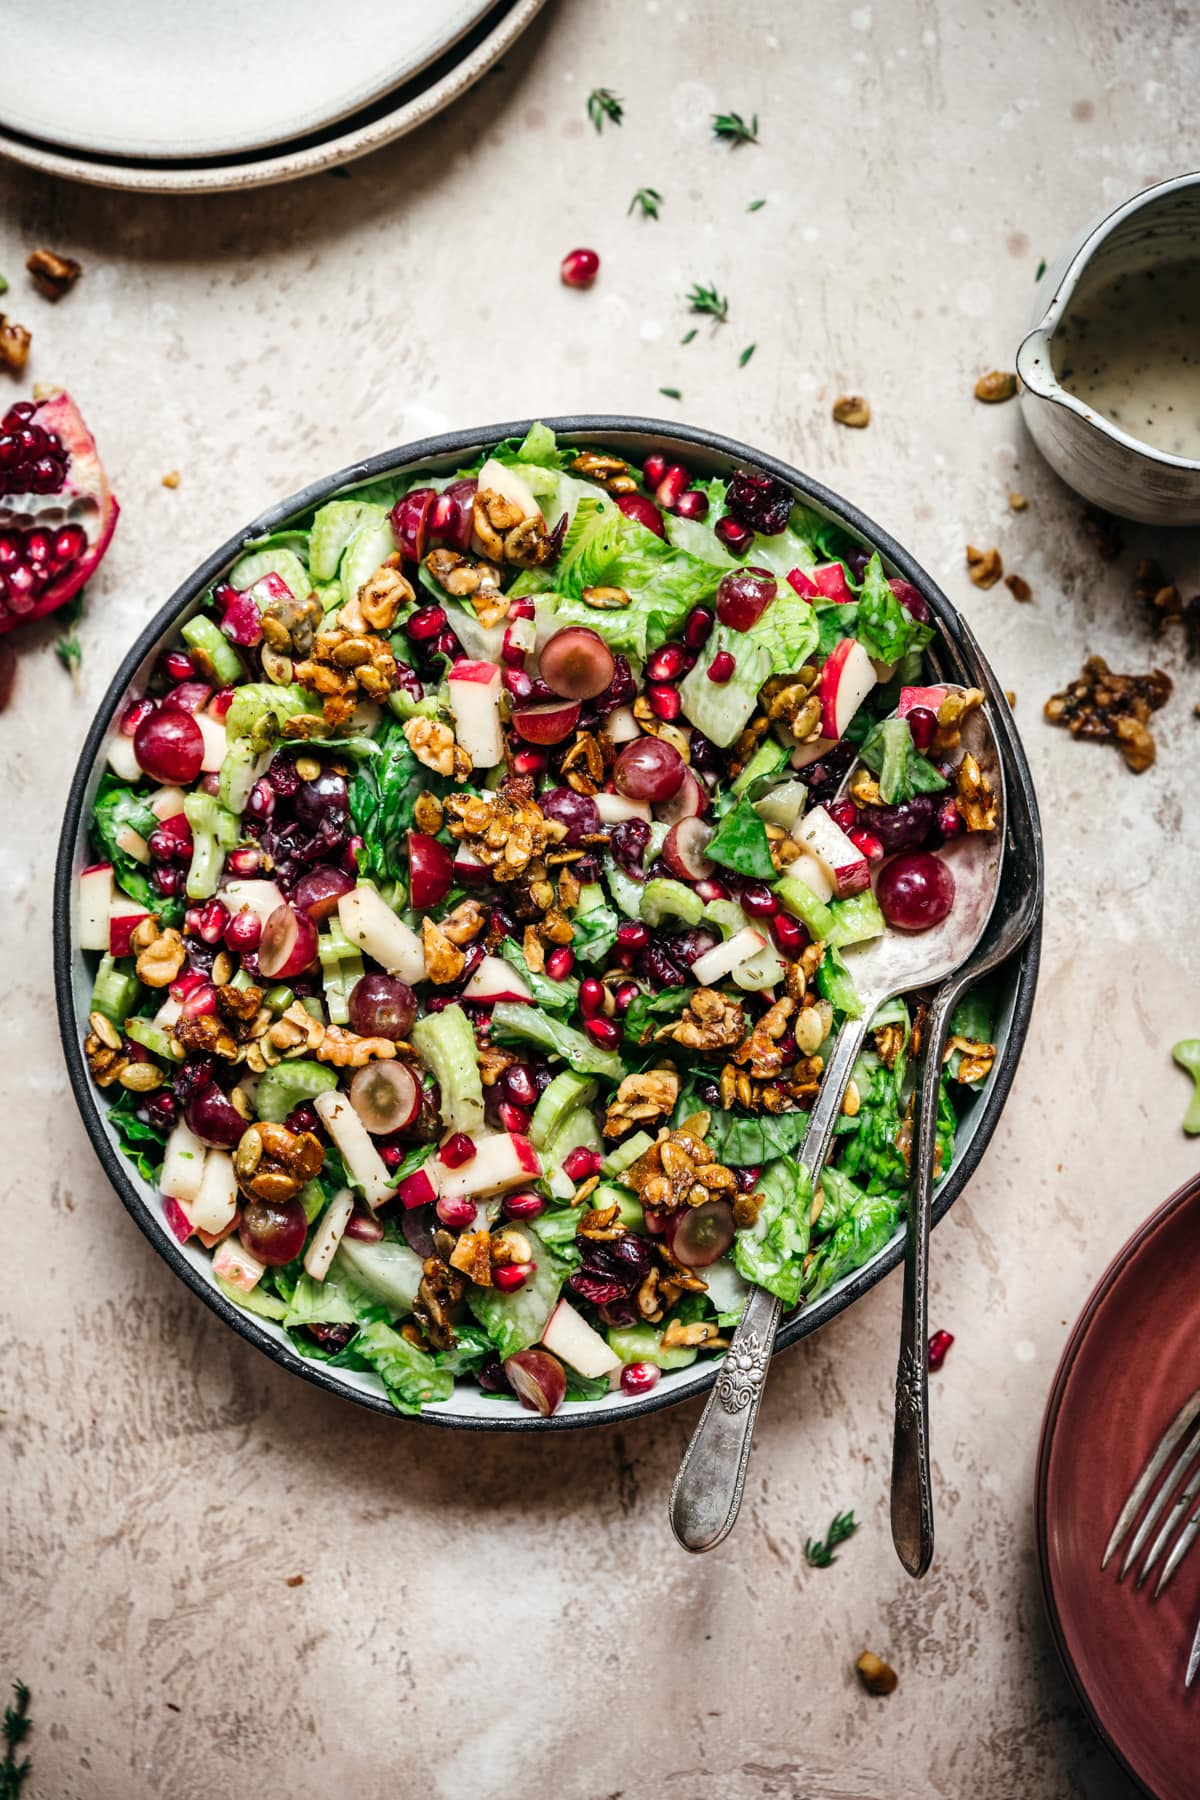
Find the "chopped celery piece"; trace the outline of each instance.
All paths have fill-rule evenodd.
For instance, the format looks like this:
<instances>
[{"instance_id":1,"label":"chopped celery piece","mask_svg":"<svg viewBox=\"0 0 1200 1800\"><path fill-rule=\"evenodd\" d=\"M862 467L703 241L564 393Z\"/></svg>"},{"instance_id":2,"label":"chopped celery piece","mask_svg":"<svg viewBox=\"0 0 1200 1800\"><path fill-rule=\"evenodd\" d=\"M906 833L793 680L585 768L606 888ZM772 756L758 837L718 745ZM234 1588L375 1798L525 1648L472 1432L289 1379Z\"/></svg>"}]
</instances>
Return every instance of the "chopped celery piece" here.
<instances>
[{"instance_id":1,"label":"chopped celery piece","mask_svg":"<svg viewBox=\"0 0 1200 1800\"><path fill-rule=\"evenodd\" d=\"M872 890L868 888L857 894L844 899L831 901L827 906L834 919L834 928L827 941L839 948L869 940L882 935L886 928L886 923Z\"/></svg>"},{"instance_id":2,"label":"chopped celery piece","mask_svg":"<svg viewBox=\"0 0 1200 1800\"><path fill-rule=\"evenodd\" d=\"M628 1230L643 1232L645 1228L645 1214L638 1195L631 1189L619 1184L602 1181L588 1198L588 1205L597 1210L603 1210L615 1204L619 1210L619 1222Z\"/></svg>"},{"instance_id":3,"label":"chopped celery piece","mask_svg":"<svg viewBox=\"0 0 1200 1800\"><path fill-rule=\"evenodd\" d=\"M185 800L184 810L193 834L193 851L186 882L186 896L192 900L206 899L215 894L224 865L224 852L237 844L240 834L238 819L212 795L201 791L188 794Z\"/></svg>"},{"instance_id":4,"label":"chopped celery piece","mask_svg":"<svg viewBox=\"0 0 1200 1800\"><path fill-rule=\"evenodd\" d=\"M235 685L243 680L245 672L241 659L231 642L225 638L213 620L205 614L197 614L182 627L181 635L186 643L205 657L211 666L214 677L224 685Z\"/></svg>"},{"instance_id":5,"label":"chopped celery piece","mask_svg":"<svg viewBox=\"0 0 1200 1800\"><path fill-rule=\"evenodd\" d=\"M814 941L829 941L835 929L834 914L803 881L796 877L784 877L775 887L775 895L788 913L800 919L807 929Z\"/></svg>"},{"instance_id":6,"label":"chopped celery piece","mask_svg":"<svg viewBox=\"0 0 1200 1800\"><path fill-rule=\"evenodd\" d=\"M218 797L222 806L238 817L245 809L252 789L271 761L271 749L257 750L249 738L237 738L229 740L218 778Z\"/></svg>"},{"instance_id":7,"label":"chopped celery piece","mask_svg":"<svg viewBox=\"0 0 1200 1800\"><path fill-rule=\"evenodd\" d=\"M305 1059L282 1062L267 1069L259 1080L255 1096L255 1107L260 1120L281 1123L299 1104L337 1087L337 1072L329 1066Z\"/></svg>"},{"instance_id":8,"label":"chopped celery piece","mask_svg":"<svg viewBox=\"0 0 1200 1800\"><path fill-rule=\"evenodd\" d=\"M126 1036L146 1049L153 1055L166 1062L182 1060L184 1053L183 1048L177 1048L166 1031L149 1019L138 1017L128 1017L125 1021L124 1028Z\"/></svg>"},{"instance_id":9,"label":"chopped celery piece","mask_svg":"<svg viewBox=\"0 0 1200 1800\"><path fill-rule=\"evenodd\" d=\"M689 926L698 925L703 916L704 904L693 889L676 880L657 877L648 881L642 891L640 914L643 921L653 929L662 925L670 918L676 918Z\"/></svg>"},{"instance_id":10,"label":"chopped celery piece","mask_svg":"<svg viewBox=\"0 0 1200 1800\"><path fill-rule=\"evenodd\" d=\"M362 500L334 500L321 507L315 514L309 540L309 570L312 578L319 583L333 582L343 551L355 531L372 508ZM341 603L341 592L338 588L337 603Z\"/></svg>"},{"instance_id":11,"label":"chopped celery piece","mask_svg":"<svg viewBox=\"0 0 1200 1800\"><path fill-rule=\"evenodd\" d=\"M283 720L307 712L321 713L321 700L297 684L282 686L264 682L239 684L226 716L226 732L231 741L252 735L258 725L260 734L272 740L277 737ZM265 741L255 747L261 749L269 747ZM265 724L259 725L268 713L271 717Z\"/></svg>"},{"instance_id":12,"label":"chopped celery piece","mask_svg":"<svg viewBox=\"0 0 1200 1800\"><path fill-rule=\"evenodd\" d=\"M132 969L122 969L111 956L106 954L98 965L89 1011L96 1011L116 1025L122 1025L139 998L140 984Z\"/></svg>"},{"instance_id":13,"label":"chopped celery piece","mask_svg":"<svg viewBox=\"0 0 1200 1800\"><path fill-rule=\"evenodd\" d=\"M372 507L349 538L340 562L339 576L343 600L346 604L356 597L361 586L366 583L385 560L396 552L396 543L389 518L383 508Z\"/></svg>"},{"instance_id":14,"label":"chopped celery piece","mask_svg":"<svg viewBox=\"0 0 1200 1800\"><path fill-rule=\"evenodd\" d=\"M334 916L329 921L328 930L319 934L318 954L322 971L325 1002L331 1023L344 1026L349 1020L349 996L352 989L365 973L360 948L347 938L338 918Z\"/></svg>"},{"instance_id":15,"label":"chopped celery piece","mask_svg":"<svg viewBox=\"0 0 1200 1800\"><path fill-rule=\"evenodd\" d=\"M665 1349L661 1347L662 1332L649 1324L644 1323L618 1328L610 1328L607 1334L608 1347L624 1362L647 1362L665 1370L687 1367L696 1360L698 1353L696 1347L686 1346Z\"/></svg>"},{"instance_id":16,"label":"chopped celery piece","mask_svg":"<svg viewBox=\"0 0 1200 1800\"><path fill-rule=\"evenodd\" d=\"M601 1166L601 1175L612 1179L623 1173L642 1155L653 1146L655 1140L646 1131L638 1131L630 1138L610 1151L604 1159Z\"/></svg>"},{"instance_id":17,"label":"chopped celery piece","mask_svg":"<svg viewBox=\"0 0 1200 1800\"><path fill-rule=\"evenodd\" d=\"M572 1111L590 1106L597 1092L597 1084L595 1080L571 1071L563 1071L552 1080L538 1099L530 1127L530 1141L540 1151L557 1132Z\"/></svg>"},{"instance_id":18,"label":"chopped celery piece","mask_svg":"<svg viewBox=\"0 0 1200 1800\"><path fill-rule=\"evenodd\" d=\"M443 1121L449 1129L468 1133L480 1130L484 1123L484 1106L476 1043L471 1025L461 1006L456 1004L417 1020L412 1030L412 1041L424 1065L431 1071L440 1088ZM515 1007L520 1011L533 1011L522 1002Z\"/></svg>"},{"instance_id":19,"label":"chopped celery piece","mask_svg":"<svg viewBox=\"0 0 1200 1800\"><path fill-rule=\"evenodd\" d=\"M219 1275L215 1275L217 1288L229 1301L244 1311L273 1320L282 1321L288 1310L287 1304L277 1296L264 1292L257 1286L248 1292L236 1287Z\"/></svg>"},{"instance_id":20,"label":"chopped celery piece","mask_svg":"<svg viewBox=\"0 0 1200 1800\"><path fill-rule=\"evenodd\" d=\"M263 996L263 1003L277 1016L282 1015L292 1003L295 997L294 992L291 988L281 984L273 987L266 991Z\"/></svg>"},{"instance_id":21,"label":"chopped celery piece","mask_svg":"<svg viewBox=\"0 0 1200 1800\"><path fill-rule=\"evenodd\" d=\"M703 914L703 920L716 926L725 941L749 926L750 920L738 903L732 900L717 900L706 903Z\"/></svg>"},{"instance_id":22,"label":"chopped celery piece","mask_svg":"<svg viewBox=\"0 0 1200 1800\"><path fill-rule=\"evenodd\" d=\"M561 1119L556 1130L549 1135L541 1152L544 1170L550 1175L562 1166L571 1151L579 1147L600 1152L604 1146L594 1115L588 1107L581 1106L570 1109Z\"/></svg>"},{"instance_id":23,"label":"chopped celery piece","mask_svg":"<svg viewBox=\"0 0 1200 1800\"><path fill-rule=\"evenodd\" d=\"M312 582L306 569L294 550L277 545L245 554L234 564L228 576L229 584L240 592L251 588L269 574L273 574L283 581L297 600L303 600L311 590Z\"/></svg>"}]
</instances>

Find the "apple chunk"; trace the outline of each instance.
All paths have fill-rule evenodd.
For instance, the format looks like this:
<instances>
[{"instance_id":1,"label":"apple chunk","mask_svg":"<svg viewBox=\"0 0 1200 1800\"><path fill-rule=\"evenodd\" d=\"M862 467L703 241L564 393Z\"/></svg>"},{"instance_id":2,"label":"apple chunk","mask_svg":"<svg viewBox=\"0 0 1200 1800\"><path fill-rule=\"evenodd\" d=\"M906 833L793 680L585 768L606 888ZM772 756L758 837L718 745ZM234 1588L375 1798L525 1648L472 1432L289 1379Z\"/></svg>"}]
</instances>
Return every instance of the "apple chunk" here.
<instances>
[{"instance_id":1,"label":"apple chunk","mask_svg":"<svg viewBox=\"0 0 1200 1800\"><path fill-rule=\"evenodd\" d=\"M388 973L414 985L425 978L424 952L421 940L372 887L361 885L338 899L338 916L345 935Z\"/></svg>"},{"instance_id":2,"label":"apple chunk","mask_svg":"<svg viewBox=\"0 0 1200 1800\"><path fill-rule=\"evenodd\" d=\"M148 915L148 909L141 903L117 893L110 908L108 922L108 938L105 947L113 957L122 958L131 955L131 940L134 930Z\"/></svg>"},{"instance_id":3,"label":"apple chunk","mask_svg":"<svg viewBox=\"0 0 1200 1800\"><path fill-rule=\"evenodd\" d=\"M798 821L795 830L798 837L825 871L838 898L842 898L861 891L869 885L870 877L868 860L841 829L823 806L816 806Z\"/></svg>"},{"instance_id":4,"label":"apple chunk","mask_svg":"<svg viewBox=\"0 0 1200 1800\"><path fill-rule=\"evenodd\" d=\"M112 865L106 862L90 866L82 871L79 878L78 936L80 949L101 952L109 950L110 929L109 921L114 895L114 885Z\"/></svg>"},{"instance_id":5,"label":"apple chunk","mask_svg":"<svg viewBox=\"0 0 1200 1800\"><path fill-rule=\"evenodd\" d=\"M463 989L462 999L469 1002L490 1004L499 1001L532 1002L533 994L520 975L500 957L485 955Z\"/></svg>"},{"instance_id":6,"label":"apple chunk","mask_svg":"<svg viewBox=\"0 0 1200 1800\"><path fill-rule=\"evenodd\" d=\"M703 954L692 963L690 973L699 985L707 986L721 979L764 948L767 941L763 934L752 927L746 927L736 932L728 939Z\"/></svg>"},{"instance_id":7,"label":"apple chunk","mask_svg":"<svg viewBox=\"0 0 1200 1800\"><path fill-rule=\"evenodd\" d=\"M455 720L455 735L476 769L491 769L504 760L504 739L500 716L501 673L498 667L491 662L459 658L452 664L447 678L450 704Z\"/></svg>"},{"instance_id":8,"label":"apple chunk","mask_svg":"<svg viewBox=\"0 0 1200 1800\"><path fill-rule=\"evenodd\" d=\"M542 1335L543 1346L586 1378L598 1378L609 1374L620 1366L620 1360L599 1333L565 1300L558 1300Z\"/></svg>"},{"instance_id":9,"label":"apple chunk","mask_svg":"<svg viewBox=\"0 0 1200 1800\"><path fill-rule=\"evenodd\" d=\"M542 1172L540 1159L527 1138L517 1134L499 1132L474 1135L475 1155L470 1161L441 1175L438 1185L441 1197L460 1198L495 1194L540 1178Z\"/></svg>"},{"instance_id":10,"label":"apple chunk","mask_svg":"<svg viewBox=\"0 0 1200 1800\"><path fill-rule=\"evenodd\" d=\"M821 733L824 738L841 739L860 705L876 684L876 674L868 653L856 639L848 638L840 640L822 667L818 687L821 710Z\"/></svg>"},{"instance_id":11,"label":"apple chunk","mask_svg":"<svg viewBox=\"0 0 1200 1800\"><path fill-rule=\"evenodd\" d=\"M526 480L516 469L489 457L480 470L476 489L479 494L490 492L498 495L520 510L523 518L541 518L541 510ZM486 555L485 547L476 540L479 552Z\"/></svg>"}]
</instances>

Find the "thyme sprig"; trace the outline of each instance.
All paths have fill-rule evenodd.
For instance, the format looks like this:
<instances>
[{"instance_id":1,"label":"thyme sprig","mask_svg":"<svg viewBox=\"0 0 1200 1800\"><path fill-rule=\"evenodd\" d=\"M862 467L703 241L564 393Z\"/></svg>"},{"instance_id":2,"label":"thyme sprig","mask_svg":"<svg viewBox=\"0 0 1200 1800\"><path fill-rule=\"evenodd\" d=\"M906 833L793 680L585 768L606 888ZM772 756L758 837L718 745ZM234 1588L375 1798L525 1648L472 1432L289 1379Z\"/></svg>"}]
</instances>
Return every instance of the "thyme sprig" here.
<instances>
[{"instance_id":1,"label":"thyme sprig","mask_svg":"<svg viewBox=\"0 0 1200 1800\"><path fill-rule=\"evenodd\" d=\"M835 1549L850 1538L858 1530L858 1523L854 1518L853 1511L835 1514L824 1540L807 1538L804 1550L806 1561L813 1567L826 1568L838 1560L833 1553Z\"/></svg>"},{"instance_id":2,"label":"thyme sprig","mask_svg":"<svg viewBox=\"0 0 1200 1800\"><path fill-rule=\"evenodd\" d=\"M27 1757L18 1762L15 1754L32 1727L28 1715L30 1693L24 1683L18 1680L13 1685L14 1702L5 1706L2 1731L5 1753L0 1765L0 1800L16 1800L30 1771L30 1762Z\"/></svg>"},{"instance_id":3,"label":"thyme sprig","mask_svg":"<svg viewBox=\"0 0 1200 1800\"><path fill-rule=\"evenodd\" d=\"M627 216L633 213L636 208L640 207L642 216L655 220L659 219L659 209L663 198L660 192L647 186L636 191L627 210Z\"/></svg>"},{"instance_id":4,"label":"thyme sprig","mask_svg":"<svg viewBox=\"0 0 1200 1800\"><path fill-rule=\"evenodd\" d=\"M590 93L587 103L588 116L598 133L602 131L605 119L618 126L623 122L623 101L608 88L597 88Z\"/></svg>"},{"instance_id":5,"label":"thyme sprig","mask_svg":"<svg viewBox=\"0 0 1200 1800\"><path fill-rule=\"evenodd\" d=\"M717 138L734 146L746 143L758 144L758 123L757 114L753 115L749 125L738 112L712 114L712 126L714 134Z\"/></svg>"},{"instance_id":6,"label":"thyme sprig","mask_svg":"<svg viewBox=\"0 0 1200 1800\"><path fill-rule=\"evenodd\" d=\"M705 287L696 283L686 298L691 312L709 315L717 322L723 323L728 321L729 305L727 297L721 296L714 287Z\"/></svg>"}]
</instances>

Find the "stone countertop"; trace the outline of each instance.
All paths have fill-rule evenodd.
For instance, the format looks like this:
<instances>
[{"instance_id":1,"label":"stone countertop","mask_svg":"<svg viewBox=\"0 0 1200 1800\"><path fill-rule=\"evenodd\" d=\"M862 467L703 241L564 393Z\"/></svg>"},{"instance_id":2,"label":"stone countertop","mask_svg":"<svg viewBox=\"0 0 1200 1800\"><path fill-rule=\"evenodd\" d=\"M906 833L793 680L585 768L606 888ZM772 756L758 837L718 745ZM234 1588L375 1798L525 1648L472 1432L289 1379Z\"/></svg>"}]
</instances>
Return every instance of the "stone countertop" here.
<instances>
[{"instance_id":1,"label":"stone countertop","mask_svg":"<svg viewBox=\"0 0 1200 1800\"><path fill-rule=\"evenodd\" d=\"M562 1L466 100L421 133L336 176L237 197L133 200L2 168L0 263L13 285L4 305L35 330L31 377L68 384L94 426L125 511L111 552L89 595L79 693L51 655L52 628L31 631L0 737L6 752L2 888L11 910L3 1033L5 1098L0 1684L21 1675L34 1690L32 1800L369 1794L768 1797L1114 1796L1127 1791L1073 1703L1041 1617L1032 1531L1033 1464L1046 1389L1072 1322L1115 1249L1196 1164L1178 1125L1188 1094L1167 1047L1200 1025L1194 855L1182 835L1200 681L1174 637L1152 645L1130 597L1137 555L1153 553L1196 591L1196 537L1131 529L1122 558L1102 564L1080 530L1078 501L1039 463L1013 405L983 408L971 396L980 372L1012 366L1039 264L1095 211L1178 169L1200 50L1185 13L1130 0L1058 0L1052 8L913 0L818 10L715 0ZM546 1442L446 1434L362 1413L277 1370L190 1297L133 1227L95 1163L67 1089L50 999L49 890L60 814L85 725L131 635L209 548L275 498L360 455L452 426L537 414L625 409L701 422L780 453L861 504L915 553L961 607L1012 690L1040 792L1050 868L1043 973L1028 1049L983 1168L934 1240L932 1322L958 1338L932 1389L939 1548L931 1576L914 1586L893 1559L886 1508L899 1276L780 1361L769 1385L740 1528L716 1554L690 1561L669 1537L665 1496L697 1407ZM1093 651L1132 671L1160 662L1178 680L1148 775L1044 725L1040 705ZM41 242L79 256L85 277L56 309L29 293L21 263ZM967 581L965 543L993 544L1034 589L1031 605ZM831 1570L809 1569L801 1545L846 1506L863 1524ZM701 280L729 295L730 319L683 346L685 290ZM863 1694L851 1667L864 1646L892 1659L901 1687L885 1702ZM559 287L558 259L579 242L600 249L603 273L588 294ZM762 144L730 150L709 139L709 113L758 112ZM625 124L596 137L583 104L599 83L625 97ZM829 405L843 391L870 398L868 431L833 426ZM625 216L639 184L664 193L660 223Z\"/></svg>"}]
</instances>

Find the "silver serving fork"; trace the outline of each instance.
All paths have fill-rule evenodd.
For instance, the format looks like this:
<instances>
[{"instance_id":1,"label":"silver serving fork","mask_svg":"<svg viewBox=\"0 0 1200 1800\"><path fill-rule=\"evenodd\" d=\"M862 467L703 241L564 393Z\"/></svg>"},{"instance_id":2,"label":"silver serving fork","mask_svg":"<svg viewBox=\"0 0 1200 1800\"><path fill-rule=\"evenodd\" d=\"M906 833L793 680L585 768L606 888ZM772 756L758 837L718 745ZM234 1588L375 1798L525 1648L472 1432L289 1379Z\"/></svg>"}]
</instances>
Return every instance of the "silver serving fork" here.
<instances>
[{"instance_id":1,"label":"silver serving fork","mask_svg":"<svg viewBox=\"0 0 1200 1800\"><path fill-rule=\"evenodd\" d=\"M1200 1533L1200 1505L1183 1524L1192 1502L1200 1495L1200 1388L1186 1401L1163 1434L1124 1503L1105 1550L1100 1568L1105 1569L1134 1525L1144 1503L1150 1501L1126 1551L1118 1577L1122 1581L1137 1560L1181 1480L1189 1476L1166 1512L1166 1517L1150 1545L1134 1586L1140 1589L1174 1540L1160 1573L1153 1598L1164 1590ZM1186 1685L1190 1688L1200 1667L1200 1625L1198 1621L1187 1664ZM1178 1448L1178 1454L1164 1476L1163 1471Z\"/></svg>"}]
</instances>

